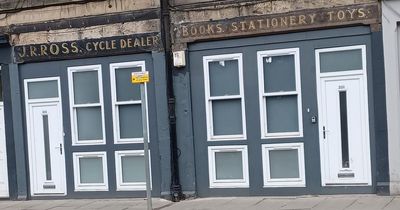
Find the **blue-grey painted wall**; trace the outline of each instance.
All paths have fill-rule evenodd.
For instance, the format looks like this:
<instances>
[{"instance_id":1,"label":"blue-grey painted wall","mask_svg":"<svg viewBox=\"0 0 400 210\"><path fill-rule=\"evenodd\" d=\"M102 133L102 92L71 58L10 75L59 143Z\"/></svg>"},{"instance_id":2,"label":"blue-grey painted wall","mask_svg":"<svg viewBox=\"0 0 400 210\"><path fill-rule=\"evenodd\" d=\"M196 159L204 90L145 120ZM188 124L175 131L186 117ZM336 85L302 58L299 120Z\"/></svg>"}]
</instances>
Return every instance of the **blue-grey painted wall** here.
<instances>
[{"instance_id":1,"label":"blue-grey painted wall","mask_svg":"<svg viewBox=\"0 0 400 210\"><path fill-rule=\"evenodd\" d=\"M188 69L189 68L175 68L173 78L174 88L174 92L176 100L176 104L177 134L177 142L179 154L179 158L178 158L180 173L179 171L180 178L183 194L187 197L191 197L195 195L196 187L196 179L195 166L193 138L192 118L191 95L190 75ZM186 58L189 56L186 52Z\"/></svg>"},{"instance_id":2,"label":"blue-grey painted wall","mask_svg":"<svg viewBox=\"0 0 400 210\"><path fill-rule=\"evenodd\" d=\"M27 166L26 145L23 138L22 115L21 109L22 105L20 94L18 64L8 64L2 69L2 73L4 101L4 110L7 154L8 166L10 198L14 200L24 200L28 197Z\"/></svg>"},{"instance_id":3,"label":"blue-grey painted wall","mask_svg":"<svg viewBox=\"0 0 400 210\"><path fill-rule=\"evenodd\" d=\"M376 189L377 193L382 194L389 194L389 184L390 180L389 173L388 140L387 112L386 107L385 76L383 46L383 36L381 31L377 32L371 32L372 66L373 71L372 74L373 80L374 102L375 121L376 157Z\"/></svg>"},{"instance_id":4,"label":"blue-grey painted wall","mask_svg":"<svg viewBox=\"0 0 400 210\"><path fill-rule=\"evenodd\" d=\"M26 171L27 164L25 143L23 139L22 116L21 110L22 106L20 95L19 77L18 66L17 64L12 63L12 48L6 43L0 45L0 63L2 67L1 74L3 92L5 127L6 143L7 155L8 169L9 191L10 199L15 200L24 200L28 197L27 174L27 169Z\"/></svg>"}]
</instances>

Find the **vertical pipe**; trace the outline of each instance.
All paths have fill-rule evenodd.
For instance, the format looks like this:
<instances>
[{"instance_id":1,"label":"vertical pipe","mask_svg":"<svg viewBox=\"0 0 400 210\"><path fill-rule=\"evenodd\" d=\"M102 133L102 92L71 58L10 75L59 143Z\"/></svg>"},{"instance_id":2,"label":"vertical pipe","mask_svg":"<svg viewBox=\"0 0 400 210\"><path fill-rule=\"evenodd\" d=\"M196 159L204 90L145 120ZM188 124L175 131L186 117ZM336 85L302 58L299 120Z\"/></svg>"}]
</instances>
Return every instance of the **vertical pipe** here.
<instances>
[{"instance_id":1,"label":"vertical pipe","mask_svg":"<svg viewBox=\"0 0 400 210\"><path fill-rule=\"evenodd\" d=\"M182 200L182 191L180 183L178 161L178 154L176 130L175 102L174 90L173 85L173 77L172 72L173 68L172 61L171 38L170 33L170 25L169 0L160 0L161 14L160 20L161 24L161 39L163 44L163 48L165 53L166 66L167 92L168 102L169 124L170 139L171 161L171 184L170 188L172 201L176 202Z\"/></svg>"}]
</instances>

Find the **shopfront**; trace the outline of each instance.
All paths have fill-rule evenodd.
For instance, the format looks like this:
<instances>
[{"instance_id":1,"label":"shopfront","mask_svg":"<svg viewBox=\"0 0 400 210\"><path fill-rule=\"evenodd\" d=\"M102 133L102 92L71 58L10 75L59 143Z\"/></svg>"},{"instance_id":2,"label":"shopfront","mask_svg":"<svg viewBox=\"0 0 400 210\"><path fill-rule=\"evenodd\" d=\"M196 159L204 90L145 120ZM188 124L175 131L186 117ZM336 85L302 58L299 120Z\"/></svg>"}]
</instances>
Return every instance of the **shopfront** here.
<instances>
[{"instance_id":1,"label":"shopfront","mask_svg":"<svg viewBox=\"0 0 400 210\"><path fill-rule=\"evenodd\" d=\"M26 144L27 169L30 197L49 197L58 196L70 198L95 197L143 197L145 193L145 182L142 115L143 103L140 92L140 86L131 84L131 72L149 71L152 82L146 84L148 129L150 148L152 194L157 197L161 196L161 173L157 117L155 80L163 78L164 55L158 52L161 47L158 33L145 34L55 43L19 46L14 47L17 62L21 62L14 71L18 71L18 84L20 89L21 109L24 140ZM161 93L164 91L160 82ZM164 152L170 148L163 147ZM17 92L13 89L12 94ZM160 72L155 71L156 67ZM162 108L166 112L166 107Z\"/></svg>"},{"instance_id":2,"label":"shopfront","mask_svg":"<svg viewBox=\"0 0 400 210\"><path fill-rule=\"evenodd\" d=\"M384 77L382 59L381 43L378 37L380 32L374 32L372 26L345 26L357 22L364 23L378 21L379 9L375 3L323 9L280 14L255 16L176 25L176 37L186 41L189 62L184 72L190 76L190 90L193 127L193 140L197 194L202 197L238 195L287 195L353 193L375 193L387 190L387 171L385 159L386 136L381 132L385 114L384 104L379 97L384 96L384 89L381 85ZM342 25L336 28L324 29L326 25ZM294 29L302 29L299 33Z\"/></svg>"}]
</instances>

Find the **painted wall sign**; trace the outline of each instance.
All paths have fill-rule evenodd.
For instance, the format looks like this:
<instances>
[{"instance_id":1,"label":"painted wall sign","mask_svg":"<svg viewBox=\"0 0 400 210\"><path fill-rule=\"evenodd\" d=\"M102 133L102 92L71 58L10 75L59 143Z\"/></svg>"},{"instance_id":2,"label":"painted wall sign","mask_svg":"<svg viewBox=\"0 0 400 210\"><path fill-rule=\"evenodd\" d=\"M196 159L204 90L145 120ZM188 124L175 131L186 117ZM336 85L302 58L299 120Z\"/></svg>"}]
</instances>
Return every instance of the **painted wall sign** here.
<instances>
[{"instance_id":1,"label":"painted wall sign","mask_svg":"<svg viewBox=\"0 0 400 210\"><path fill-rule=\"evenodd\" d=\"M87 57L92 57L140 52L155 50L157 50L161 47L160 42L160 37L158 33L147 33L145 34L138 34L134 35L113 37L98 39L89 39L73 41L40 44L17 46L14 47L15 61L19 63L33 61L39 61L59 59L69 59Z\"/></svg>"},{"instance_id":2,"label":"painted wall sign","mask_svg":"<svg viewBox=\"0 0 400 210\"><path fill-rule=\"evenodd\" d=\"M371 24L380 22L380 10L378 4L360 4L341 7L330 8L322 9L304 10L286 13L245 17L241 17L230 19L219 20L193 23L183 23L175 26L175 42L183 43L206 38L216 38L229 36L253 34L285 31L324 27L357 24Z\"/></svg>"}]
</instances>

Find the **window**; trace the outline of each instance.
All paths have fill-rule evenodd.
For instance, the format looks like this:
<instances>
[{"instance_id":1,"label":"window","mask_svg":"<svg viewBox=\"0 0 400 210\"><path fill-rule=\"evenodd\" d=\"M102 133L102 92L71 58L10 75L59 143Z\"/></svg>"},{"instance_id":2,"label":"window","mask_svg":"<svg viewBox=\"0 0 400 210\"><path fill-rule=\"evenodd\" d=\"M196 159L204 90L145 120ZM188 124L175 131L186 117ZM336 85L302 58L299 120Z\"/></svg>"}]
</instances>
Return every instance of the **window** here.
<instances>
[{"instance_id":1,"label":"window","mask_svg":"<svg viewBox=\"0 0 400 210\"><path fill-rule=\"evenodd\" d=\"M294 48L292 49L274 50L258 52L258 65L259 83L261 131L261 138L277 138L302 137L302 119L301 96L300 73L299 48Z\"/></svg>"},{"instance_id":2,"label":"window","mask_svg":"<svg viewBox=\"0 0 400 210\"><path fill-rule=\"evenodd\" d=\"M101 65L95 65L91 66L68 67L69 85L69 90L71 113L72 141L74 145L84 145L105 144L104 136L105 138L104 120L103 95L102 90Z\"/></svg>"},{"instance_id":3,"label":"window","mask_svg":"<svg viewBox=\"0 0 400 210\"><path fill-rule=\"evenodd\" d=\"M284 144L266 144L262 145L263 170L264 178L264 187L305 187L305 180L304 157L304 151L302 143L286 143Z\"/></svg>"},{"instance_id":4,"label":"window","mask_svg":"<svg viewBox=\"0 0 400 210\"><path fill-rule=\"evenodd\" d=\"M130 190L146 190L145 164L144 154L144 150L131 150L129 151L116 151L115 156L117 175L117 191Z\"/></svg>"},{"instance_id":5,"label":"window","mask_svg":"<svg viewBox=\"0 0 400 210\"><path fill-rule=\"evenodd\" d=\"M248 162L247 146L241 145L236 146L212 146L208 148L209 168L209 180L210 188L244 188L249 187Z\"/></svg>"},{"instance_id":6,"label":"window","mask_svg":"<svg viewBox=\"0 0 400 210\"><path fill-rule=\"evenodd\" d=\"M239 54L234 54L210 56L203 57L206 107L208 134L208 140L242 140L246 139L245 113L245 109L243 85L242 54L238 53Z\"/></svg>"},{"instance_id":7,"label":"window","mask_svg":"<svg viewBox=\"0 0 400 210\"><path fill-rule=\"evenodd\" d=\"M326 76L334 76L337 74L343 75L343 71L347 72L347 74L363 74L366 68L366 59L365 52L366 54L366 49L365 45L359 45L357 46L350 46L334 48L329 48L316 50L317 69L319 69L318 73L322 73Z\"/></svg>"},{"instance_id":8,"label":"window","mask_svg":"<svg viewBox=\"0 0 400 210\"><path fill-rule=\"evenodd\" d=\"M59 97L58 88L58 80L54 79L56 80L32 80L27 83L28 85L28 89L27 87L28 93L28 99L33 99L52 98L57 98Z\"/></svg>"},{"instance_id":9,"label":"window","mask_svg":"<svg viewBox=\"0 0 400 210\"><path fill-rule=\"evenodd\" d=\"M139 143L143 142L142 106L140 85L135 85L131 83L131 72L145 71L145 61L139 61L137 62L130 62L110 64L111 83L114 126L114 143ZM144 87L147 94L147 86Z\"/></svg>"},{"instance_id":10,"label":"window","mask_svg":"<svg viewBox=\"0 0 400 210\"><path fill-rule=\"evenodd\" d=\"M73 153L74 175L75 191L108 191L107 163L106 152L80 152L78 153Z\"/></svg>"}]
</instances>

